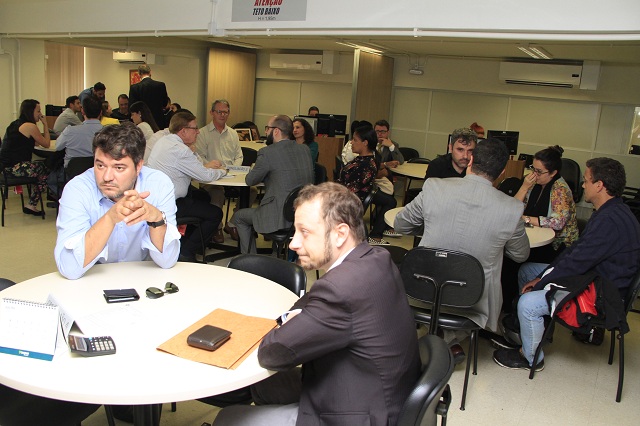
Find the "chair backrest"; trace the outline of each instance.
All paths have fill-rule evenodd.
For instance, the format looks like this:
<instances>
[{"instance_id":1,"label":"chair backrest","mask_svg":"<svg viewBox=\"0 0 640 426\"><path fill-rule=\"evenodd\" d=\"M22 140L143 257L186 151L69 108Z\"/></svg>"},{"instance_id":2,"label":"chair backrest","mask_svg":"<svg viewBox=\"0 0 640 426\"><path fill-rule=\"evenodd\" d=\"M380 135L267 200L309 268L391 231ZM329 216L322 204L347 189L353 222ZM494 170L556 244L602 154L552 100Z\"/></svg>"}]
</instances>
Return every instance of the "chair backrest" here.
<instances>
[{"instance_id":1,"label":"chair backrest","mask_svg":"<svg viewBox=\"0 0 640 426\"><path fill-rule=\"evenodd\" d=\"M408 161L412 159L420 157L419 152L415 149L408 147L400 147L399 149L405 161Z\"/></svg>"},{"instance_id":2,"label":"chair backrest","mask_svg":"<svg viewBox=\"0 0 640 426\"><path fill-rule=\"evenodd\" d=\"M326 167L325 167L321 164L317 162L316 161L314 170L315 174L314 184L316 185L322 183L327 182L327 172Z\"/></svg>"},{"instance_id":3,"label":"chair backrest","mask_svg":"<svg viewBox=\"0 0 640 426\"><path fill-rule=\"evenodd\" d=\"M88 157L72 157L65 168L65 176L66 182L70 180L94 166L94 156Z\"/></svg>"},{"instance_id":4,"label":"chair backrest","mask_svg":"<svg viewBox=\"0 0 640 426\"><path fill-rule=\"evenodd\" d=\"M241 148L243 155L243 159L242 166L251 166L256 161L257 157L257 151L254 149L246 147L241 147Z\"/></svg>"},{"instance_id":5,"label":"chair backrest","mask_svg":"<svg viewBox=\"0 0 640 426\"><path fill-rule=\"evenodd\" d=\"M283 213L284 217L287 222L294 222L295 216L294 202L303 186L300 186L291 191L287 197L284 204L283 209Z\"/></svg>"},{"instance_id":6,"label":"chair backrest","mask_svg":"<svg viewBox=\"0 0 640 426\"><path fill-rule=\"evenodd\" d=\"M626 305L625 308L625 312L628 313L633 307L633 305L637 298L640 291L640 269L636 275L633 279L629 287L625 300Z\"/></svg>"},{"instance_id":7,"label":"chair backrest","mask_svg":"<svg viewBox=\"0 0 640 426\"><path fill-rule=\"evenodd\" d=\"M484 288L484 271L479 261L471 255L451 250L425 247L420 246L412 249L407 253L402 263L401 272L402 279L408 296L426 303L436 303L436 286L442 287L440 305L449 307L468 308L476 304L481 298Z\"/></svg>"},{"instance_id":8,"label":"chair backrest","mask_svg":"<svg viewBox=\"0 0 640 426\"><path fill-rule=\"evenodd\" d=\"M343 164L341 156L339 156L339 155L335 157L335 167L333 173L334 181L338 181L337 180L340 174L340 172L344 164Z\"/></svg>"},{"instance_id":9,"label":"chair backrest","mask_svg":"<svg viewBox=\"0 0 640 426\"><path fill-rule=\"evenodd\" d=\"M562 158L562 165L561 176L564 178L572 192L574 202L579 202L582 197L583 189L581 183L581 172L579 164L575 161L571 159L566 158Z\"/></svg>"},{"instance_id":10,"label":"chair backrest","mask_svg":"<svg viewBox=\"0 0 640 426\"><path fill-rule=\"evenodd\" d=\"M501 182L498 186L498 190L512 197L516 195L522 184L522 180L516 177L508 177Z\"/></svg>"},{"instance_id":11,"label":"chair backrest","mask_svg":"<svg viewBox=\"0 0 640 426\"><path fill-rule=\"evenodd\" d=\"M229 262L228 267L257 275L277 283L291 291L299 297L303 295L306 288L307 277L305 271L298 265L294 263L270 256L251 254L242 254L235 257Z\"/></svg>"},{"instance_id":12,"label":"chair backrest","mask_svg":"<svg viewBox=\"0 0 640 426\"><path fill-rule=\"evenodd\" d=\"M5 278L0 278L0 291L10 287L16 284L15 282Z\"/></svg>"},{"instance_id":13,"label":"chair backrest","mask_svg":"<svg viewBox=\"0 0 640 426\"><path fill-rule=\"evenodd\" d=\"M430 159L417 157L419 158L413 158L407 161L407 162L411 163L424 164L430 164Z\"/></svg>"},{"instance_id":14,"label":"chair backrest","mask_svg":"<svg viewBox=\"0 0 640 426\"><path fill-rule=\"evenodd\" d=\"M426 335L418 340L422 365L422 373L413 390L404 403L397 422L397 426L434 426L438 423L437 414L446 414L451 400L451 392L447 384L454 370L454 362L453 357L447 345L442 338L434 335Z\"/></svg>"},{"instance_id":15,"label":"chair backrest","mask_svg":"<svg viewBox=\"0 0 640 426\"><path fill-rule=\"evenodd\" d=\"M369 193L364 199L363 202L363 210L365 214L373 202L373 198L378 191L378 187L374 185Z\"/></svg>"}]
</instances>

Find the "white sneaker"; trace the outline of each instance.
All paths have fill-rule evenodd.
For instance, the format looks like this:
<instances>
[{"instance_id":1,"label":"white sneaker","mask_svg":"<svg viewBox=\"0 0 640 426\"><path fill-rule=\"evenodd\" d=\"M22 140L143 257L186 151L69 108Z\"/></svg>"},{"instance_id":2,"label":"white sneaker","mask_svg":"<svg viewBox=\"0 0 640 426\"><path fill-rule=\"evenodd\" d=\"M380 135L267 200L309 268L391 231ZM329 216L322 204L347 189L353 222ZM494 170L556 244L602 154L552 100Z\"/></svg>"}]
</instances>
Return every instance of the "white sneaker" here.
<instances>
[{"instance_id":1,"label":"white sneaker","mask_svg":"<svg viewBox=\"0 0 640 426\"><path fill-rule=\"evenodd\" d=\"M393 229L388 229L383 232L383 235L387 237L391 237L395 238L400 237L403 235L399 233L398 233Z\"/></svg>"},{"instance_id":2,"label":"white sneaker","mask_svg":"<svg viewBox=\"0 0 640 426\"><path fill-rule=\"evenodd\" d=\"M390 245L390 243L383 239L382 238L378 240L377 240L370 237L368 239L368 243L371 245Z\"/></svg>"}]
</instances>

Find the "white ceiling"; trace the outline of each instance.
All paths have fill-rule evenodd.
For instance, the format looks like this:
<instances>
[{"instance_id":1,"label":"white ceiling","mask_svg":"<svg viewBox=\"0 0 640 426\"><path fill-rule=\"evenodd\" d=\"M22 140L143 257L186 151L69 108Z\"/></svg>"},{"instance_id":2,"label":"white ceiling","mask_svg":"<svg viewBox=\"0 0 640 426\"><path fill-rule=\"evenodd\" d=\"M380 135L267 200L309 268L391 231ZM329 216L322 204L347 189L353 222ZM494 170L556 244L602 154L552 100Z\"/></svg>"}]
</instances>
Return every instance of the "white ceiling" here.
<instances>
[{"instance_id":1,"label":"white ceiling","mask_svg":"<svg viewBox=\"0 0 640 426\"><path fill-rule=\"evenodd\" d=\"M594 60L606 63L640 64L640 41L553 41L446 38L382 36L350 37L343 38L331 36L254 36L218 38L214 37L171 37L124 37L58 38L48 39L54 42L74 44L100 48L142 50L152 53L154 47L159 53L166 48L180 49L212 46L219 43L251 47L272 52L285 50L299 53L303 52L329 50L338 51L352 51L353 49L336 43L343 41L380 48L388 55L397 57L406 56L415 62L430 57L470 58L496 60L515 58L530 59L527 55L517 49L517 45L540 45L558 60Z\"/></svg>"}]
</instances>

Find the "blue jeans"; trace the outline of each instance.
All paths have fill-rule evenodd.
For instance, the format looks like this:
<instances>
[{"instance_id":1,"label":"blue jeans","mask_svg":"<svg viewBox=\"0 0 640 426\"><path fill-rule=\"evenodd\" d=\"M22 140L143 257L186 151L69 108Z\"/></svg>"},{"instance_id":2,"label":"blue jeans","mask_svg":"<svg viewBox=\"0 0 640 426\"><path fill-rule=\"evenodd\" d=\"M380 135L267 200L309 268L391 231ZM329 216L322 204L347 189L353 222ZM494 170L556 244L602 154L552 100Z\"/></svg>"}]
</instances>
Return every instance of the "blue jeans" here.
<instances>
[{"instance_id":1,"label":"blue jeans","mask_svg":"<svg viewBox=\"0 0 640 426\"><path fill-rule=\"evenodd\" d=\"M520 333L523 346L522 347L523 353L531 366L536 349L541 340L544 333L544 321L543 316L550 314L545 295L547 291L541 290L539 291L531 291L521 296L518 303L518 316L520 324ZM549 266L547 264L527 262L521 266L518 273L518 280L519 288L522 289L526 284L534 279ZM538 360L539 363L545 356L542 351Z\"/></svg>"}]
</instances>

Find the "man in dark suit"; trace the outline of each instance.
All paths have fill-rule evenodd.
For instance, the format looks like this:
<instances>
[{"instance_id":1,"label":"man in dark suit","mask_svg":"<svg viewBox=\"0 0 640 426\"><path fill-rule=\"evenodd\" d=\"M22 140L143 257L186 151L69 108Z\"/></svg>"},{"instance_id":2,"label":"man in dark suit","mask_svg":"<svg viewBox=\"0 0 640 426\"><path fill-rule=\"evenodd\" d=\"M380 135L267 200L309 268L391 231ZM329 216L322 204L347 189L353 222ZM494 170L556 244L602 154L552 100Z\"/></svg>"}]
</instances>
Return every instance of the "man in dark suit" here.
<instances>
[{"instance_id":1,"label":"man in dark suit","mask_svg":"<svg viewBox=\"0 0 640 426\"><path fill-rule=\"evenodd\" d=\"M247 185L252 186L264 182L266 192L257 209L248 208L237 210L231 221L236 224L240 245L241 253L257 253L254 232L265 233L274 232L288 227L292 224L284 220L283 209L287 197L292 190L303 185L313 183L314 179L313 165L307 146L297 144L292 138L292 121L287 115L272 116L266 128L268 146L258 151L256 162L252 170L247 174L245 181Z\"/></svg>"},{"instance_id":2,"label":"man in dark suit","mask_svg":"<svg viewBox=\"0 0 640 426\"><path fill-rule=\"evenodd\" d=\"M308 425L329 424L352 425L395 425L402 407L420 374L420 363L415 326L399 273L386 250L368 245L365 241L362 204L357 196L341 185L333 182L303 188L295 202L295 232L290 248L296 251L302 266L308 269L326 269L326 273L290 310L281 316L281 326L268 333L260 345L258 357L261 366L279 373L253 386L251 390L256 406L233 406L221 411L215 421L215 426L285 424ZM302 376L295 367L302 364Z\"/></svg>"},{"instance_id":3,"label":"man in dark suit","mask_svg":"<svg viewBox=\"0 0 640 426\"><path fill-rule=\"evenodd\" d=\"M133 105L136 101L141 101L145 102L151 111L154 119L160 128L164 128L168 127L165 118L163 110L167 104L169 99L166 88L165 83L151 79L151 70L148 64L143 64L138 67L138 72L141 78L141 82L131 85L129 95L129 105Z\"/></svg>"}]
</instances>

